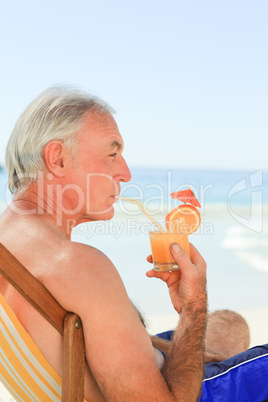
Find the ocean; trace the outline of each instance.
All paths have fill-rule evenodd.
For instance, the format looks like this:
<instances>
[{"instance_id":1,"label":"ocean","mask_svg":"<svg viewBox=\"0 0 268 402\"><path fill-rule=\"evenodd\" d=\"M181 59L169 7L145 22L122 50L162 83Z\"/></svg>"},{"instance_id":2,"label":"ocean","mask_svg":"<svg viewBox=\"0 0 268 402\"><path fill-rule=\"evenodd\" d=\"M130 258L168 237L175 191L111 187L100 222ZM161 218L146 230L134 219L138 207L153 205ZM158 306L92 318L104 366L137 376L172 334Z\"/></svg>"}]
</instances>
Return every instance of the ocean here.
<instances>
[{"instance_id":1,"label":"ocean","mask_svg":"<svg viewBox=\"0 0 268 402\"><path fill-rule=\"evenodd\" d=\"M197 232L189 236L189 240L194 244L207 262L208 291L209 307L211 311L219 308L240 309L268 307L268 171L224 171L151 168L133 168L132 170L132 181L122 185L121 195L138 198L143 201L148 209L158 220L163 222L166 213L181 203L170 198L171 192L187 188L191 186L201 204L201 224ZM150 246L148 234L150 223L147 217L134 205L119 201L115 204L115 216L111 221L82 224L73 230L72 240L92 245L105 253L117 267L131 299L144 315L165 314L173 314L166 286L160 280L145 277L145 272L151 268L145 257L150 254ZM0 208L4 209L11 196L7 190L7 175L3 170L0 174Z\"/></svg>"}]
</instances>

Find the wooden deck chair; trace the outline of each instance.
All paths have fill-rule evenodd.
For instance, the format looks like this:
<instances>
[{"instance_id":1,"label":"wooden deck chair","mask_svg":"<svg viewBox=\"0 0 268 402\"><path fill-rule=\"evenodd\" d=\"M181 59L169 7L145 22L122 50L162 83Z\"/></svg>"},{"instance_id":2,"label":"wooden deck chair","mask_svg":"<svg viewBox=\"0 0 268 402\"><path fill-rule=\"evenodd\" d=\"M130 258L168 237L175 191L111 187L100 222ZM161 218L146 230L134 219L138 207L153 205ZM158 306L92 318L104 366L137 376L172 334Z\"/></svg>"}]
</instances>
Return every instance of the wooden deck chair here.
<instances>
[{"instance_id":1,"label":"wooden deck chair","mask_svg":"<svg viewBox=\"0 0 268 402\"><path fill-rule=\"evenodd\" d=\"M33 344L34 350L39 350L32 339L19 322L15 315L7 304L1 304L0 317L1 334L2 338L0 346L2 368L8 378L3 378L4 374L0 373L2 381L11 394L19 401L46 401L80 402L84 401L85 350L82 324L80 318L75 314L67 311L62 308L50 293L16 258L0 243L0 273L63 335L64 352L63 363L63 373L62 380L50 365L40 351L41 361L37 361L31 350L26 352L24 348L28 348L27 343ZM22 378L19 372L15 373L9 365L9 356L15 349L14 344L26 360L28 352L32 356L34 361L29 363L29 369L25 368L26 372L26 378L29 378L29 385L26 379ZM31 389L35 380L30 376L32 371L37 378L38 388L41 393L47 391L50 396L45 398L34 395ZM59 384L56 383L55 390L48 380L50 370L55 373L60 378ZM40 385L40 375L38 369L42 363L45 367L44 385L42 391ZM17 390L24 387L28 399L19 395ZM24 331L24 340L14 338L18 335L18 329ZM17 387L15 392L12 384L8 383L9 379ZM4 318L5 317L12 329L7 327ZM21 361L18 361L19 367L23 368ZM3 303L5 303L4 298L0 295ZM12 319L15 323L16 329L13 325ZM8 350L5 351L5 344ZM36 361L36 367L33 366ZM16 360L16 356L12 358Z\"/></svg>"}]
</instances>

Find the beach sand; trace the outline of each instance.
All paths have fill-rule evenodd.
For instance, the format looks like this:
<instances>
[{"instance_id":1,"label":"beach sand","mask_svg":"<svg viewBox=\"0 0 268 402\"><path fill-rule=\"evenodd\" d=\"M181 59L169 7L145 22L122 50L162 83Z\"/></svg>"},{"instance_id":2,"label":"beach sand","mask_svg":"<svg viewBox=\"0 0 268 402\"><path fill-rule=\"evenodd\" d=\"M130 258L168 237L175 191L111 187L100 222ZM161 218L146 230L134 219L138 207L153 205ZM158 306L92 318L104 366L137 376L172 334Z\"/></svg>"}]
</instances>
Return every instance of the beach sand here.
<instances>
[{"instance_id":1,"label":"beach sand","mask_svg":"<svg viewBox=\"0 0 268 402\"><path fill-rule=\"evenodd\" d=\"M251 341L251 347L258 345L264 344L268 343L268 309L249 309L245 310L241 310L237 311L246 319L250 329Z\"/></svg>"}]
</instances>

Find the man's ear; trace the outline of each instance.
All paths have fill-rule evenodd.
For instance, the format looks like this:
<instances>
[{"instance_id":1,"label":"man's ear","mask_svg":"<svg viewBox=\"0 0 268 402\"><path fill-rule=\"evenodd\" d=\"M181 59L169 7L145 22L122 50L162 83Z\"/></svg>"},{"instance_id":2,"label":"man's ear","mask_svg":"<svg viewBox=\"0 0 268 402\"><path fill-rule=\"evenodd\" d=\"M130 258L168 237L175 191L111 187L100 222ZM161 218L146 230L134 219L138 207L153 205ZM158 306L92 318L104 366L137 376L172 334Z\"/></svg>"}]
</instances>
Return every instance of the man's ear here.
<instances>
[{"instance_id":1,"label":"man's ear","mask_svg":"<svg viewBox=\"0 0 268 402\"><path fill-rule=\"evenodd\" d=\"M43 152L45 164L48 170L52 173L57 177L63 177L65 174L65 166L67 161L66 156L66 151L64 147L63 142L58 140L53 140L46 144L44 148L44 154Z\"/></svg>"}]
</instances>

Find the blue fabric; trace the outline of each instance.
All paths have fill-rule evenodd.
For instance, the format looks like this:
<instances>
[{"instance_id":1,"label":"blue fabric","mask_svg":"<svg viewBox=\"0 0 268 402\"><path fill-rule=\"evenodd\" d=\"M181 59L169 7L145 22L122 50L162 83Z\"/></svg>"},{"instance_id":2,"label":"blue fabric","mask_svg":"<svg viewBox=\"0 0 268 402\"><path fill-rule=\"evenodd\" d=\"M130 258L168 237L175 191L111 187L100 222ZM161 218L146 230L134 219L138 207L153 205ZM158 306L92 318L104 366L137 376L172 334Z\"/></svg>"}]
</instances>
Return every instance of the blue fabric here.
<instances>
[{"instance_id":1,"label":"blue fabric","mask_svg":"<svg viewBox=\"0 0 268 402\"><path fill-rule=\"evenodd\" d=\"M164 339L165 339L170 341L172 338L174 332L173 330L169 330L169 331L162 332L158 334L155 335L161 338Z\"/></svg>"},{"instance_id":2,"label":"blue fabric","mask_svg":"<svg viewBox=\"0 0 268 402\"><path fill-rule=\"evenodd\" d=\"M264 402L268 397L268 344L252 348L244 352L219 363L210 363L205 365L206 372L202 387L202 393L199 402L216 402ZM164 339L171 340L174 331L167 331L156 335Z\"/></svg>"},{"instance_id":3,"label":"blue fabric","mask_svg":"<svg viewBox=\"0 0 268 402\"><path fill-rule=\"evenodd\" d=\"M211 363L206 365L206 377L203 383L200 401L231 402L241 401L246 402L261 402L268 398L268 343L266 345L255 347L219 363Z\"/></svg>"}]
</instances>

